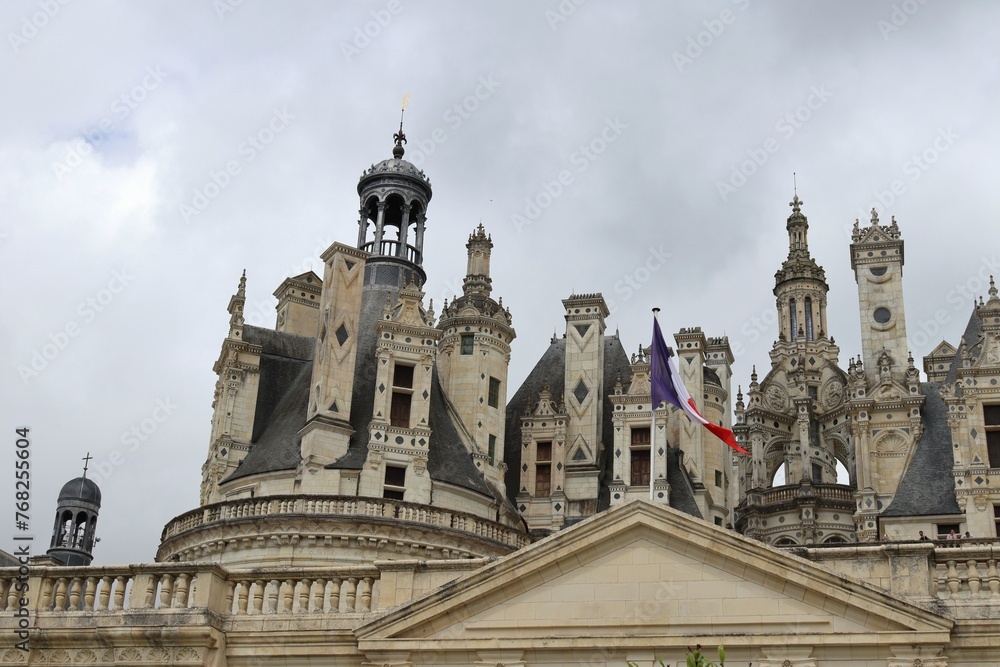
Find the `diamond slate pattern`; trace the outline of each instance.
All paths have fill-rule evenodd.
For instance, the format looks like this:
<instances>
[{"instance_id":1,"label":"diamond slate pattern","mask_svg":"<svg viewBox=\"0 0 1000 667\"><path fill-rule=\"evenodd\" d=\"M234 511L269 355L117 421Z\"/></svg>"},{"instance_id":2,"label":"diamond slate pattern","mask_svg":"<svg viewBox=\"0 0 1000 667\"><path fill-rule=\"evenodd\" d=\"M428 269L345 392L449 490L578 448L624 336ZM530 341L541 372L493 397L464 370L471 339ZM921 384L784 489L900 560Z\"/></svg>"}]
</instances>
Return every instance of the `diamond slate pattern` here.
<instances>
[{"instance_id":1,"label":"diamond slate pattern","mask_svg":"<svg viewBox=\"0 0 1000 667\"><path fill-rule=\"evenodd\" d=\"M589 390L586 384L582 378L578 382L573 391L573 393L579 403L582 404L589 394Z\"/></svg>"}]
</instances>

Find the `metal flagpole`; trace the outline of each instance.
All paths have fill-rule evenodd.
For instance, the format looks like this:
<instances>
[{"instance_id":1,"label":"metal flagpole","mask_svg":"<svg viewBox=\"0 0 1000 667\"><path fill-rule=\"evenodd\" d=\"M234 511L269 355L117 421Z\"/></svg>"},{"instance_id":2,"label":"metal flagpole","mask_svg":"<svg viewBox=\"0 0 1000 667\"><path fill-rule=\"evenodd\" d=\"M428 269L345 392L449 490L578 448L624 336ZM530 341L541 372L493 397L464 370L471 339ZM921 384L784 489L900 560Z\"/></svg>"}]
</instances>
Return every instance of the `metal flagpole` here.
<instances>
[{"instance_id":1,"label":"metal flagpole","mask_svg":"<svg viewBox=\"0 0 1000 667\"><path fill-rule=\"evenodd\" d=\"M656 411L659 406L651 405L651 422L650 455L649 488L649 496L650 502L654 502L655 455L656 447L655 438L655 434L657 430L655 421L656 417ZM648 360L650 363L650 379L651 401L652 403L652 378L651 374L652 368L651 364L652 348L651 346ZM654 319L657 319L659 308L653 308Z\"/></svg>"}]
</instances>

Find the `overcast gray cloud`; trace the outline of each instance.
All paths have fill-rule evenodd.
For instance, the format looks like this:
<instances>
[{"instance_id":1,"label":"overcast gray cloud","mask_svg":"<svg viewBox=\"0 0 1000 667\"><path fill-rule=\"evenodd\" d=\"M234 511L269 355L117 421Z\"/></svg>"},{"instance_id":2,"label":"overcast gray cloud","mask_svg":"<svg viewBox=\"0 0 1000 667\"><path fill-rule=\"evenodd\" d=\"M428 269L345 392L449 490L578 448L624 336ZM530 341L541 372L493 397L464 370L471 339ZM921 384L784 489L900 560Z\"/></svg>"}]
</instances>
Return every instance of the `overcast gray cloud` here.
<instances>
[{"instance_id":1,"label":"overcast gray cloud","mask_svg":"<svg viewBox=\"0 0 1000 667\"><path fill-rule=\"evenodd\" d=\"M895 214L906 241L906 325L918 359L944 338L956 342L987 275L1000 272L996 209L1000 4L930 0L765 3L759 0L700 2L421 2L392 0L358 3L233 0L148 3L18 0L0 5L0 72L5 98L0 126L0 285L4 455L13 468L14 427L30 426L33 443L32 521L36 552L47 547L58 488L81 471L81 457L91 452L104 494L97 563L150 560L166 520L197 505L200 469L207 451L215 359L228 326L226 305L245 267L248 279L247 321L273 327L275 289L286 276L319 267L318 255L331 243L356 241L357 178L366 166L389 156L401 99L407 93L407 156L426 170L436 190L428 212L425 267L435 306L461 289L467 235L481 220L494 238L493 285L515 318L511 384L518 385L562 323L560 300L573 292L604 292L628 351L649 340L653 305L666 331L699 324L709 336L727 334L738 356L735 382L746 386L752 364L766 369L774 327L773 275L788 251L784 226L796 171L814 257L827 269L830 325L845 358L860 352L856 292L847 249L852 222L875 206L884 218ZM12 518L0 528L0 545L11 548Z\"/></svg>"}]
</instances>

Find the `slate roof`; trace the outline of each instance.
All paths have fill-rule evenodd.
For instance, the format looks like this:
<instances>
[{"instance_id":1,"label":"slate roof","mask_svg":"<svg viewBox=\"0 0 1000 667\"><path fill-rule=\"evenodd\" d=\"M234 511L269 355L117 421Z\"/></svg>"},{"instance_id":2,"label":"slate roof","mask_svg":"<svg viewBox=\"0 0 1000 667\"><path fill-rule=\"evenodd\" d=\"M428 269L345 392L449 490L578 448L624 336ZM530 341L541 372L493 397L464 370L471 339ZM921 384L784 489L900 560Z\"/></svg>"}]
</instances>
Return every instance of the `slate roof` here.
<instances>
[{"instance_id":1,"label":"slate roof","mask_svg":"<svg viewBox=\"0 0 1000 667\"><path fill-rule=\"evenodd\" d=\"M959 345L944 383L921 383L921 390L928 397L921 415L924 431L890 506L883 512L882 516L915 516L945 514L962 514L956 500L952 470L954 462L950 429L947 423L947 407L939 393L941 386L954 384L957 378L957 370L962 364L962 345ZM966 347L973 356L978 356L981 342L982 321L974 308L962 337Z\"/></svg>"},{"instance_id":2,"label":"slate roof","mask_svg":"<svg viewBox=\"0 0 1000 667\"><path fill-rule=\"evenodd\" d=\"M921 390L927 397L921 416L924 430L892 501L882 515L888 517L960 514L954 490L954 483L951 472L954 462L950 429L947 422L947 407L939 393L942 383L921 383Z\"/></svg>"},{"instance_id":3,"label":"slate roof","mask_svg":"<svg viewBox=\"0 0 1000 667\"><path fill-rule=\"evenodd\" d=\"M298 434L306 422L315 339L247 325L244 329L244 341L263 346L255 419L250 450L240 465L225 481L230 481L256 474L294 469L299 465L301 438ZM367 457L368 425L372 419L377 361L375 324L381 317L387 298L396 300L398 289L370 284L365 287L358 327L358 343L350 421L355 432L351 437L347 454L326 467L359 470ZM473 461L463 438L460 418L445 398L435 368L431 388L429 422L432 433L427 466L431 479L460 486L505 501L485 480Z\"/></svg>"},{"instance_id":4,"label":"slate roof","mask_svg":"<svg viewBox=\"0 0 1000 667\"><path fill-rule=\"evenodd\" d=\"M962 336L965 346L974 358L979 356L982 339L982 321L975 309L973 309L965 331ZM946 383L954 384L957 377L957 369L961 367L962 361L962 345L960 344L955 354L946 379Z\"/></svg>"},{"instance_id":5,"label":"slate roof","mask_svg":"<svg viewBox=\"0 0 1000 667\"><path fill-rule=\"evenodd\" d=\"M518 492L521 461L521 419L528 405L533 406L543 385L548 383L552 398L558 403L564 395L566 339L562 337L553 339L533 369L507 404L504 459L509 468L505 480L509 498L513 503ZM608 396L618 377L626 384L631 381L632 374L629 359L617 335L608 335L605 339L603 384L605 393L603 404L602 437L605 455L604 469L609 477L613 467L613 406ZM694 496L692 484L675 450L670 450L668 457L668 481L671 485L670 506L700 518ZM610 490L606 479L601 479L597 510L602 511L610 508ZM718 375L706 367L705 381L719 383Z\"/></svg>"},{"instance_id":6,"label":"slate roof","mask_svg":"<svg viewBox=\"0 0 1000 667\"><path fill-rule=\"evenodd\" d=\"M313 353L315 346L315 338L244 325L243 341L264 347L260 361L260 372L255 417L250 450L239 466L225 481L230 481L261 473L296 469L300 459L300 437L297 433L305 423L311 379Z\"/></svg>"}]
</instances>

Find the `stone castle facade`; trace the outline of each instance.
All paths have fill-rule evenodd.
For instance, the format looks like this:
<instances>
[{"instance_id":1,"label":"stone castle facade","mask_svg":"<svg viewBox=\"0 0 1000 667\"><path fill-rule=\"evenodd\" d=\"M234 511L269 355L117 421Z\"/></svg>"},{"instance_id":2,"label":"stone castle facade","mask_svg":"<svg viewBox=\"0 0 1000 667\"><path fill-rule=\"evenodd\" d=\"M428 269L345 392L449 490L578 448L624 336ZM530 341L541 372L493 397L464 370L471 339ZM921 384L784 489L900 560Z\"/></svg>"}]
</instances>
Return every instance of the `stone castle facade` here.
<instances>
[{"instance_id":1,"label":"stone castle facade","mask_svg":"<svg viewBox=\"0 0 1000 667\"><path fill-rule=\"evenodd\" d=\"M489 276L493 241L481 224L469 234L463 293L439 306L424 301L423 237L433 190L427 175L405 160L401 129L390 157L361 175L356 244L334 243L322 256L324 273L289 276L277 289L277 322L273 329L245 324L246 275L228 304L229 328L213 370L218 376L199 507L168 521L153 564L84 567L37 559L25 572L0 568L4 664L251 665L645 665L682 661L686 646L726 644L729 663L781 667L999 665L1000 589L996 549L1000 508L1000 300L993 282L956 347L943 342L923 361L924 381L907 347L902 277L903 239L896 220L856 225L849 251L858 286L863 350L842 369L832 331L848 324L827 321L828 285L808 246L808 221L796 195L788 221L789 255L776 274L774 292L780 325L768 372L731 397L733 355L727 340L688 326L673 335L682 378L705 418L734 430L749 456L739 455L673 408L651 405L648 350L626 353L617 334L606 331L607 305L600 293L572 294L562 302L566 325L516 390L507 387L514 319ZM918 529L933 537L970 532L976 539L915 541ZM21 630L14 612L23 607L31 623ZM17 649L24 631L31 651Z\"/></svg>"}]
</instances>

